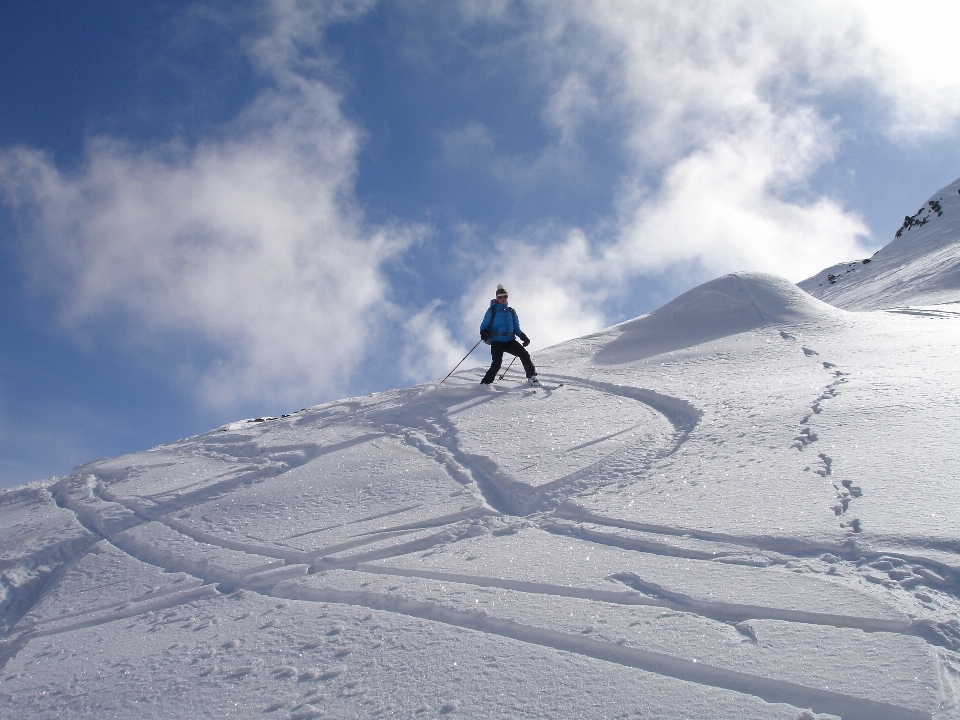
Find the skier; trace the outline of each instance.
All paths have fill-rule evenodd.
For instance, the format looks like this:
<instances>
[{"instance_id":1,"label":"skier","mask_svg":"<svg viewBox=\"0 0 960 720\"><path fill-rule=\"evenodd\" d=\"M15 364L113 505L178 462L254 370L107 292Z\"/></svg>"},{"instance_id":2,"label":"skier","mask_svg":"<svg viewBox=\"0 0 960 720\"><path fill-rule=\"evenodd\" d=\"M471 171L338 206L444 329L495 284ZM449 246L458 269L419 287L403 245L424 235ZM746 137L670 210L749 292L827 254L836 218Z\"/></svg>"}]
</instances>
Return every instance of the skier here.
<instances>
[{"instance_id":1,"label":"skier","mask_svg":"<svg viewBox=\"0 0 960 720\"><path fill-rule=\"evenodd\" d=\"M496 299L492 300L481 324L480 331L481 339L491 346L491 366L480 383L487 385L492 384L497 372L501 368L504 351L520 358L530 386L541 387L533 362L525 348L530 342L529 338L522 332L517 315L514 309L508 306L508 291L499 283L496 291ZM520 337L522 345L515 338Z\"/></svg>"}]
</instances>

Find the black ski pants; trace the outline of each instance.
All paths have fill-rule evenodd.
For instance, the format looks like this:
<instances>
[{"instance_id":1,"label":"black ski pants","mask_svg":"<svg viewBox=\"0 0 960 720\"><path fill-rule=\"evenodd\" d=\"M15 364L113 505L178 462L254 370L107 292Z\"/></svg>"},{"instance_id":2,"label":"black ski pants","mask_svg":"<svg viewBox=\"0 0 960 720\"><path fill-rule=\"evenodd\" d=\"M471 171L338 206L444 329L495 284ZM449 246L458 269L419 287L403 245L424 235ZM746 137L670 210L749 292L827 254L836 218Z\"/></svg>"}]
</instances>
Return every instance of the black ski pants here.
<instances>
[{"instance_id":1,"label":"black ski pants","mask_svg":"<svg viewBox=\"0 0 960 720\"><path fill-rule=\"evenodd\" d=\"M492 360L491 366L480 383L489 384L493 382L496 375L502 365L503 354L506 352L520 358L526 374L528 378L536 374L536 370L528 352L516 339L506 342L497 342L495 341L490 343Z\"/></svg>"}]
</instances>

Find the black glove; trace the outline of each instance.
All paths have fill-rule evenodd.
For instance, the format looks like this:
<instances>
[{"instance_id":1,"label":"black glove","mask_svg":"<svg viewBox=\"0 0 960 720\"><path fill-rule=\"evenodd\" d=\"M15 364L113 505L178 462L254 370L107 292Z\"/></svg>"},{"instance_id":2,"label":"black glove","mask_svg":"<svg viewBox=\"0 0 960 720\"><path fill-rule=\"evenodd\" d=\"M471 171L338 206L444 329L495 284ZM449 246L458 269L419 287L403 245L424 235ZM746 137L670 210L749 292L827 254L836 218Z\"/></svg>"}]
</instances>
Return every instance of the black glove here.
<instances>
[{"instance_id":1,"label":"black glove","mask_svg":"<svg viewBox=\"0 0 960 720\"><path fill-rule=\"evenodd\" d=\"M521 334L518 336L521 340L522 344L523 347L527 347L530 343L530 339L525 334Z\"/></svg>"},{"instance_id":2,"label":"black glove","mask_svg":"<svg viewBox=\"0 0 960 720\"><path fill-rule=\"evenodd\" d=\"M492 335L492 331L488 329L482 329L480 332L480 337L482 341L487 342Z\"/></svg>"}]
</instances>

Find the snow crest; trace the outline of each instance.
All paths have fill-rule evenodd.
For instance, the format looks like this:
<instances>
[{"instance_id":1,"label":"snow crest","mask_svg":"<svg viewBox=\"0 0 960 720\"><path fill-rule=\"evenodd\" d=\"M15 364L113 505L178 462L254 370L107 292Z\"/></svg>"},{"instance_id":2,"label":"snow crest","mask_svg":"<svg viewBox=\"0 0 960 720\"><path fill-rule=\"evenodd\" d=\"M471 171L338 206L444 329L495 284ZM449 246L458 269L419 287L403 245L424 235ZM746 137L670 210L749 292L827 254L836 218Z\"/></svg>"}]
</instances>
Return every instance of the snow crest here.
<instances>
[{"instance_id":1,"label":"snow crest","mask_svg":"<svg viewBox=\"0 0 960 720\"><path fill-rule=\"evenodd\" d=\"M685 293L648 315L619 325L620 335L599 350L595 360L602 364L620 364L694 347L726 337L772 325L804 322L825 321L836 314L836 309L811 297L781 277L763 273L733 273L703 284Z\"/></svg>"}]
</instances>

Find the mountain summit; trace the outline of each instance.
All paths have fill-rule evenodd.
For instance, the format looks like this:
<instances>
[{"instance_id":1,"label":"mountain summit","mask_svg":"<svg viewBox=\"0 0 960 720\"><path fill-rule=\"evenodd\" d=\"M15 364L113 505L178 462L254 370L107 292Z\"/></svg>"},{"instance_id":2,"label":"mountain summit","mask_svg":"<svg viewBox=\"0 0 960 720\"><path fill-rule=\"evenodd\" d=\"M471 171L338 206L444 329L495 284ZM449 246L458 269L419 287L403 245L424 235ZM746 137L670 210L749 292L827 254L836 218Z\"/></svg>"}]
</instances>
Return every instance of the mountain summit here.
<instances>
[{"instance_id":1,"label":"mountain summit","mask_svg":"<svg viewBox=\"0 0 960 720\"><path fill-rule=\"evenodd\" d=\"M835 265L800 283L799 287L816 297L838 307L853 310L871 310L906 305L930 305L960 302L960 178L933 195L914 215L906 216L894 239L871 258Z\"/></svg>"},{"instance_id":2,"label":"mountain summit","mask_svg":"<svg viewBox=\"0 0 960 720\"><path fill-rule=\"evenodd\" d=\"M740 272L703 284L648 315L536 353L543 388L530 389L516 371L483 392L475 369L435 383L336 401L276 418L247 419L174 443L76 468L70 475L0 492L0 718L238 718L576 718L938 720L957 717L960 693L960 493L955 455L960 426L960 306L943 304L956 289L955 186L948 187L872 262L828 275L810 293L842 307L942 303L862 313L836 309L776 276Z\"/></svg>"}]
</instances>

